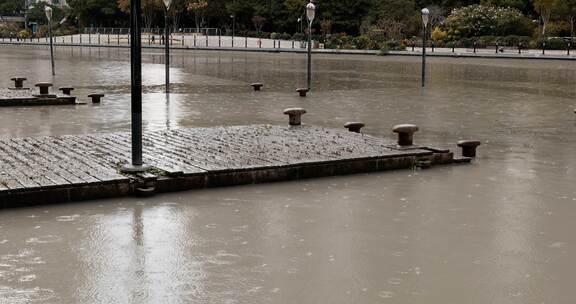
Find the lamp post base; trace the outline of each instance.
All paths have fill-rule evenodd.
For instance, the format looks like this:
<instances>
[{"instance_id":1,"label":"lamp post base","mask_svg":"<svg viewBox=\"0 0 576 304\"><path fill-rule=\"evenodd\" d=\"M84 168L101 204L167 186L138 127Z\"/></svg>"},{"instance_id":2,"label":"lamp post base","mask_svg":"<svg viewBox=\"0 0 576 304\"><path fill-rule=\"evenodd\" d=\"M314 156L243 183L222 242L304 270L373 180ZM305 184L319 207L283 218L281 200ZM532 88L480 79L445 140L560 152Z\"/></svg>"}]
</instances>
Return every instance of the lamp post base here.
<instances>
[{"instance_id":1,"label":"lamp post base","mask_svg":"<svg viewBox=\"0 0 576 304\"><path fill-rule=\"evenodd\" d=\"M140 173L144 172L150 169L151 168L150 166L142 165L136 165L128 164L126 165L125 165L120 168L120 172L123 173L129 174Z\"/></svg>"}]
</instances>

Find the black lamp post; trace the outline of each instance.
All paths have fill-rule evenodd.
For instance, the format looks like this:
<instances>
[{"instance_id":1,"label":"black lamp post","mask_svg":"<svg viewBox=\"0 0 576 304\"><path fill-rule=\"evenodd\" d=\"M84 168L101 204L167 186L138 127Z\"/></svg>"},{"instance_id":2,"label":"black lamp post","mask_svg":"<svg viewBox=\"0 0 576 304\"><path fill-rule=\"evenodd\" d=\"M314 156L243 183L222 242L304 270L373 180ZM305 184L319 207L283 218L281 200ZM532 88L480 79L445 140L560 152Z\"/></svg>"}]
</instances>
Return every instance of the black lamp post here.
<instances>
[{"instance_id":1,"label":"black lamp post","mask_svg":"<svg viewBox=\"0 0 576 304\"><path fill-rule=\"evenodd\" d=\"M143 172L148 168L143 165L142 130L142 68L141 64L142 59L141 44L141 0L131 0L131 12L130 16L131 24L130 34L131 56L131 105L132 153L132 163L123 167L120 171L127 173L132 173Z\"/></svg>"},{"instance_id":2,"label":"black lamp post","mask_svg":"<svg viewBox=\"0 0 576 304\"><path fill-rule=\"evenodd\" d=\"M426 55L427 33L427 29L429 18L430 11L426 8L425 7L423 10L422 8L421 14L423 25L423 41L422 62L422 87L425 87L426 73Z\"/></svg>"},{"instance_id":3,"label":"black lamp post","mask_svg":"<svg viewBox=\"0 0 576 304\"><path fill-rule=\"evenodd\" d=\"M55 69L54 58L53 47L52 26L52 16L53 10L51 7L47 6L45 8L45 13L48 21L49 35L50 50L51 62L52 75L54 76L55 74Z\"/></svg>"},{"instance_id":4,"label":"black lamp post","mask_svg":"<svg viewBox=\"0 0 576 304\"><path fill-rule=\"evenodd\" d=\"M306 8L306 12L307 18L309 22L308 27L308 74L307 82L308 86L308 90L311 90L312 66L311 68L312 62L312 41L311 37L312 33L312 24L315 17L316 6L312 3L312 0L311 1L311 2L307 4Z\"/></svg>"},{"instance_id":5,"label":"black lamp post","mask_svg":"<svg viewBox=\"0 0 576 304\"><path fill-rule=\"evenodd\" d=\"M164 37L165 35L164 43L165 41L165 92L169 94L170 88L170 32L170 27L168 23L169 21L169 12L172 0L163 0L165 7L165 32Z\"/></svg>"},{"instance_id":6,"label":"black lamp post","mask_svg":"<svg viewBox=\"0 0 576 304\"><path fill-rule=\"evenodd\" d=\"M232 15L230 15L231 20L232 18L232 39L231 46L234 47L235 30L235 16L233 13Z\"/></svg>"}]
</instances>

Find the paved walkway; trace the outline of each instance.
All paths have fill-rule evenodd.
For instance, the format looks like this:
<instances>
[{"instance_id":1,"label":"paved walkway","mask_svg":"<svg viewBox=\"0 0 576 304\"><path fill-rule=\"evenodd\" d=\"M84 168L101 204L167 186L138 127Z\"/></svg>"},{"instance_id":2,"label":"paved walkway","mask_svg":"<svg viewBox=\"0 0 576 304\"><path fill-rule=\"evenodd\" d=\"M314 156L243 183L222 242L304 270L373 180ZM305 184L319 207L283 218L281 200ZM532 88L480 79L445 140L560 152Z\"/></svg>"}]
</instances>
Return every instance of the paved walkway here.
<instances>
[{"instance_id":1,"label":"paved walkway","mask_svg":"<svg viewBox=\"0 0 576 304\"><path fill-rule=\"evenodd\" d=\"M130 194L144 180L154 180L160 192L177 190L285 180L412 167L418 158L433 158L435 163L452 162L452 154L445 151L439 154L423 148L399 149L392 140L363 135L346 131L307 126L293 127L259 125L231 127L187 129L170 130L146 133L144 140L144 163L153 167L148 173L137 176L126 176L118 172L121 166L128 163L131 153L130 133L116 133L92 135L27 138L0 139L0 207L95 198Z\"/></svg>"},{"instance_id":2,"label":"paved walkway","mask_svg":"<svg viewBox=\"0 0 576 304\"><path fill-rule=\"evenodd\" d=\"M182 50L229 51L296 53L306 53L307 49L302 47L298 41L263 39L260 47L257 38L250 38L245 42L245 37L235 37L234 48L231 44L231 37L210 36L207 45L204 36L197 37L196 44L189 36L183 40L174 38L171 49ZM534 59L557 60L576 60L576 50L572 50L569 56L566 51L549 50L542 54L542 50L524 50L519 54L517 50L507 49L502 53L497 53L492 49L477 49L475 53L473 49L458 48L454 50L447 48L435 48L434 53L430 47L427 53L429 57L489 58L494 59ZM127 36L118 38L111 34L110 43L101 37L100 44L97 38L83 38L81 44L79 38L68 36L55 38L55 46L77 47L130 48ZM380 50L333 49L312 49L315 54L374 55L381 55ZM4 39L0 41L0 45L47 45L46 39L19 41ZM421 56L422 52L421 48L415 48L413 52L411 47L404 51L391 51L385 55L406 56ZM154 43L146 37L143 37L143 48L163 49L165 47L157 42Z\"/></svg>"},{"instance_id":3,"label":"paved walkway","mask_svg":"<svg viewBox=\"0 0 576 304\"><path fill-rule=\"evenodd\" d=\"M171 45L174 47L219 47L228 48L232 47L239 48L286 49L305 49L305 44L299 41L275 39L268 39L238 36L233 37L229 36L211 36L184 34L176 34L172 35ZM54 44L71 44L94 45L108 46L129 45L129 35L115 34L83 34L79 35L58 36L53 38ZM143 46L165 46L161 35L155 35L142 33L142 42ZM37 43L44 44L49 43L49 38L37 38L21 40L2 38L0 42L10 42Z\"/></svg>"}]
</instances>

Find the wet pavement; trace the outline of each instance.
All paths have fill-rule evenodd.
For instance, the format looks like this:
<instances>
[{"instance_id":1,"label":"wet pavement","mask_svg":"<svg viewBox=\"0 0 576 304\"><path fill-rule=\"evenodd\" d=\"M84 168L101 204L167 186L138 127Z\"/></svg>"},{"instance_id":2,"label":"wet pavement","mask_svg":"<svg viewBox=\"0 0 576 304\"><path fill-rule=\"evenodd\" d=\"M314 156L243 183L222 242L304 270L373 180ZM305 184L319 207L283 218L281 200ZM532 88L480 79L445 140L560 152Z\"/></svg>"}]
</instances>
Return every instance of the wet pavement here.
<instances>
[{"instance_id":1,"label":"wet pavement","mask_svg":"<svg viewBox=\"0 0 576 304\"><path fill-rule=\"evenodd\" d=\"M576 147L576 63L551 61L456 59L430 58L430 85L424 90L419 87L419 61L415 58L346 56L316 56L313 92L304 100L294 91L305 84L305 57L300 55L200 52L175 52L173 60L174 93L167 102L162 92L163 70L161 53L144 53L144 117L146 130L186 127L257 124L286 124L282 109L295 106L307 108L306 123L328 127L342 127L346 121L364 121L366 134L391 137L391 126L402 122L420 125L415 141L453 147L458 139L479 139L484 143L474 166L436 168L424 171L405 171L178 193L146 199L127 198L33 208L0 211L0 303L439 303L574 303L573 287L575 241L573 215L576 211L576 158L573 151ZM105 49L56 49L57 77L51 79L47 49L0 47L0 86L9 87L11 76L26 75L30 82L53 81L55 86L72 85L81 99L96 91L107 94L100 105L10 108L0 109L0 138L129 131L129 66L127 50ZM250 82L265 82L263 92L251 92Z\"/></svg>"}]
</instances>

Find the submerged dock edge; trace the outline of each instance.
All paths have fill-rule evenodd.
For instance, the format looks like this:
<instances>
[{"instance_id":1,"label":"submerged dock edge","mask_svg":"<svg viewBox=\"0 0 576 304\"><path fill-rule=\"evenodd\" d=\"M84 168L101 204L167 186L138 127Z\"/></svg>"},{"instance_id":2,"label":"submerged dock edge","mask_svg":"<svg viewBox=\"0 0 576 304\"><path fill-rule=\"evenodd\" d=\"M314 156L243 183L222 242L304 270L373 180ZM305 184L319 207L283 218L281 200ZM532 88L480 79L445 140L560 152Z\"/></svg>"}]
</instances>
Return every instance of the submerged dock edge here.
<instances>
[{"instance_id":1,"label":"submerged dock edge","mask_svg":"<svg viewBox=\"0 0 576 304\"><path fill-rule=\"evenodd\" d=\"M265 168L202 173L172 177L166 176L159 176L145 181L139 178L133 178L122 181L102 182L86 184L49 187L32 191L25 190L0 193L0 208L12 208L57 203L63 203L119 197L137 194L137 189L144 185L151 186L155 189L154 193L165 193L198 189L288 181L332 176L345 175L414 168L418 161L425 160L430 160L433 165L450 164L454 162L452 152L437 152L417 150L413 153L400 156L386 156L382 157L332 161Z\"/></svg>"}]
</instances>

